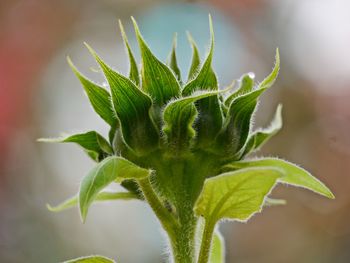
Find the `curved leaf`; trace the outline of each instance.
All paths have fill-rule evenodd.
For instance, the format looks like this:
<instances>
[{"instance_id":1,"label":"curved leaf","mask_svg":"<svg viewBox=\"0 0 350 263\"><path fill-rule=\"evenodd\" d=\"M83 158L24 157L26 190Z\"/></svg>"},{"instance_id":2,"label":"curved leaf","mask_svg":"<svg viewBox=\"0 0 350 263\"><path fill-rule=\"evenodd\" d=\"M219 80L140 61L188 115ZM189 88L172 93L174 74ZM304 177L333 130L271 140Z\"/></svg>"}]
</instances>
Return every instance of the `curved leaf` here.
<instances>
[{"instance_id":1,"label":"curved leaf","mask_svg":"<svg viewBox=\"0 0 350 263\"><path fill-rule=\"evenodd\" d=\"M192 126L193 123L197 115L197 111L193 103L201 99L212 96L216 96L220 91L207 92L197 92L191 96L185 97L169 102L165 108L163 114L164 123L163 132L167 135L167 139L170 145L176 147L177 151L183 149L189 146L191 140L195 135L195 131Z\"/></svg>"},{"instance_id":2,"label":"curved leaf","mask_svg":"<svg viewBox=\"0 0 350 263\"><path fill-rule=\"evenodd\" d=\"M140 78L136 61L134 57L133 53L129 44L128 39L126 34L122 23L121 20L118 20L120 29L125 46L126 47L129 58L130 68L129 75L129 79L133 81L137 86L140 84Z\"/></svg>"},{"instance_id":3,"label":"curved leaf","mask_svg":"<svg viewBox=\"0 0 350 263\"><path fill-rule=\"evenodd\" d=\"M227 168L237 170L237 169L256 168L258 169L268 167L274 167L281 171L284 176L279 179L280 182L296 186L305 188L320 194L329 198L333 199L334 197L333 193L320 181L314 177L308 172L300 167L292 163L282 160L275 158L264 158L260 159L235 162L230 164L226 166Z\"/></svg>"},{"instance_id":4,"label":"curved leaf","mask_svg":"<svg viewBox=\"0 0 350 263\"><path fill-rule=\"evenodd\" d=\"M190 81L198 74L200 65L200 58L198 49L196 44L193 38L189 32L187 32L187 36L192 48L192 53L193 51L191 65L189 71L187 80L188 82Z\"/></svg>"},{"instance_id":5,"label":"curved leaf","mask_svg":"<svg viewBox=\"0 0 350 263\"><path fill-rule=\"evenodd\" d=\"M88 175L84 177L81 183L79 193L79 201L80 211L83 221L85 221L86 217L89 207L93 201L97 198L98 193L111 183L116 181L120 182L125 179L141 179L146 177L150 174L150 170L145 169L140 167L121 157L116 156L112 156L105 159L97 165L90 171Z\"/></svg>"},{"instance_id":6,"label":"curved leaf","mask_svg":"<svg viewBox=\"0 0 350 263\"><path fill-rule=\"evenodd\" d=\"M71 135L65 137L57 138L44 138L38 139L39 142L60 143L75 143L82 147L86 151L90 157L96 161L99 161L104 158L104 157L113 153L111 146L109 144L100 134L95 131L89 131L89 132Z\"/></svg>"},{"instance_id":7,"label":"curved leaf","mask_svg":"<svg viewBox=\"0 0 350 263\"><path fill-rule=\"evenodd\" d=\"M261 211L265 198L270 192L277 182L277 179L281 177L281 172L276 169L269 167L259 168L260 169L253 168L224 173L220 175L205 180L203 189L196 203L195 208L196 214L204 217L207 222L215 223L222 219L229 219L241 221L246 221L254 214Z\"/></svg>"},{"instance_id":8,"label":"curved leaf","mask_svg":"<svg viewBox=\"0 0 350 263\"><path fill-rule=\"evenodd\" d=\"M93 256L83 257L66 261L62 263L115 263L115 261L106 257L95 255Z\"/></svg>"},{"instance_id":9,"label":"curved leaf","mask_svg":"<svg viewBox=\"0 0 350 263\"><path fill-rule=\"evenodd\" d=\"M227 98L225 101L225 105L228 107L229 107L232 101L239 96L243 95L252 91L254 86L254 75L251 73L247 73L249 74L246 74L241 77L240 84L239 88L228 97Z\"/></svg>"},{"instance_id":10,"label":"curved leaf","mask_svg":"<svg viewBox=\"0 0 350 263\"><path fill-rule=\"evenodd\" d=\"M113 127L117 125L117 121L116 116L111 103L111 97L107 90L91 81L80 72L78 70L73 63L69 57L67 57L68 63L72 70L78 78L83 86L84 89L88 97L93 108L97 114L111 126Z\"/></svg>"},{"instance_id":11,"label":"curved leaf","mask_svg":"<svg viewBox=\"0 0 350 263\"><path fill-rule=\"evenodd\" d=\"M122 200L130 200L139 199L138 195L135 194L130 192L100 192L95 199L95 201L101 201ZM52 212L60 212L67 209L72 208L78 205L78 201L79 199L78 195L76 195L72 197L55 206L52 206L48 204L47 205L48 210Z\"/></svg>"},{"instance_id":12,"label":"curved leaf","mask_svg":"<svg viewBox=\"0 0 350 263\"><path fill-rule=\"evenodd\" d=\"M142 69L141 73L142 79L142 89L148 93L153 98L155 103L161 106L168 102L171 99L180 96L180 86L175 76L170 68L169 68L154 56L141 35L140 31L136 22L134 18L132 18L134 25L136 36L140 47L142 60Z\"/></svg>"},{"instance_id":13,"label":"curved leaf","mask_svg":"<svg viewBox=\"0 0 350 263\"><path fill-rule=\"evenodd\" d=\"M277 108L274 116L273 119L268 127L264 129L260 129L254 132L249 136L243 155L246 155L254 151L258 150L272 137L281 129L283 124L282 119L282 106L280 103Z\"/></svg>"},{"instance_id":14,"label":"curved leaf","mask_svg":"<svg viewBox=\"0 0 350 263\"><path fill-rule=\"evenodd\" d=\"M280 59L279 50L277 47L275 57L275 64L273 69L271 73L260 83L258 88L261 89L267 89L271 87L273 85L277 78L279 73L280 67Z\"/></svg>"},{"instance_id":15,"label":"curved leaf","mask_svg":"<svg viewBox=\"0 0 350 263\"><path fill-rule=\"evenodd\" d=\"M112 95L113 105L118 117L119 118L123 137L125 141L136 153L141 154L145 151L151 150L157 146L159 136L150 118L149 113L152 103L152 101L150 97L137 88L133 82L111 69L96 53L90 46L86 44L87 47L101 67L105 75L110 87Z\"/></svg>"}]
</instances>

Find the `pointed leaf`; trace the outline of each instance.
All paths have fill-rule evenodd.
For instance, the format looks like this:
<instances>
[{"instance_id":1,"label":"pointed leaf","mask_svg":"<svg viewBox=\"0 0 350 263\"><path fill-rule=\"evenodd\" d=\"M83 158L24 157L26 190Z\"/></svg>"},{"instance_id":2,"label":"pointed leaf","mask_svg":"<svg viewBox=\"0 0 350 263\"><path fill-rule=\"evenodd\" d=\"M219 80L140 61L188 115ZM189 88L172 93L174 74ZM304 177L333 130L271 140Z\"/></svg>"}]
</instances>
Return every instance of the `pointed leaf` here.
<instances>
[{"instance_id":1,"label":"pointed leaf","mask_svg":"<svg viewBox=\"0 0 350 263\"><path fill-rule=\"evenodd\" d=\"M271 123L270 122L270 126L264 129L260 129L254 132L250 135L247 143L245 147L245 150L244 155L246 155L254 151L258 150L272 137L282 128L282 106L280 103L277 108L273 119Z\"/></svg>"},{"instance_id":2,"label":"pointed leaf","mask_svg":"<svg viewBox=\"0 0 350 263\"><path fill-rule=\"evenodd\" d=\"M89 131L89 132L77 134L59 138L42 138L37 141L43 142L58 143L75 143L82 147L86 151L90 157L96 161L99 161L108 155L112 154L113 150L109 144L100 134L95 131Z\"/></svg>"},{"instance_id":3,"label":"pointed leaf","mask_svg":"<svg viewBox=\"0 0 350 263\"><path fill-rule=\"evenodd\" d=\"M174 36L172 49L169 58L169 62L168 64L169 66L173 71L176 77L180 84L181 84L181 72L179 67L178 67L176 54L177 38L177 34L174 35Z\"/></svg>"},{"instance_id":4,"label":"pointed leaf","mask_svg":"<svg viewBox=\"0 0 350 263\"><path fill-rule=\"evenodd\" d=\"M115 263L115 261L111 259L101 256L94 255L94 256L83 257L66 261L62 263Z\"/></svg>"},{"instance_id":5,"label":"pointed leaf","mask_svg":"<svg viewBox=\"0 0 350 263\"><path fill-rule=\"evenodd\" d=\"M279 179L280 182L296 186L305 188L315 192L332 199L335 197L330 190L320 181L314 177L308 172L300 167L292 163L282 160L274 158L263 158L261 159L251 160L236 162L228 165L227 168L234 169L234 170L239 169L254 168L275 167L282 172L284 176Z\"/></svg>"},{"instance_id":6,"label":"pointed leaf","mask_svg":"<svg viewBox=\"0 0 350 263\"><path fill-rule=\"evenodd\" d=\"M223 128L216 138L216 144L220 152L222 152L229 157L237 157L241 155L240 151L245 144L246 141L250 132L252 119L253 114L256 108L258 98L262 93L265 89L260 89L241 96L235 99L231 104L228 110L225 122Z\"/></svg>"},{"instance_id":7,"label":"pointed leaf","mask_svg":"<svg viewBox=\"0 0 350 263\"><path fill-rule=\"evenodd\" d=\"M115 181L120 182L125 179L141 179L147 177L150 173L150 171L146 169L140 167L121 157L116 156L112 156L105 159L97 165L90 171L88 175L84 177L81 183L79 194L79 199L80 213L84 222L90 205L97 197L98 193L111 183Z\"/></svg>"},{"instance_id":8,"label":"pointed leaf","mask_svg":"<svg viewBox=\"0 0 350 263\"><path fill-rule=\"evenodd\" d=\"M188 82L195 78L196 75L198 74L200 65L200 58L198 49L196 44L193 38L189 32L187 32L188 39L191 45L193 52L191 65L189 71L187 80Z\"/></svg>"},{"instance_id":9,"label":"pointed leaf","mask_svg":"<svg viewBox=\"0 0 350 263\"><path fill-rule=\"evenodd\" d=\"M107 90L100 86L96 84L87 78L81 73L79 72L68 56L67 59L68 63L73 71L80 81L89 99L92 106L97 114L111 126L113 127L117 125L117 120L111 102L111 97Z\"/></svg>"},{"instance_id":10,"label":"pointed leaf","mask_svg":"<svg viewBox=\"0 0 350 263\"><path fill-rule=\"evenodd\" d=\"M118 20L120 29L123 39L129 58L130 68L129 75L129 79L130 79L138 86L140 83L140 78L136 61L134 57L133 53L129 44L128 39L123 26L121 20Z\"/></svg>"},{"instance_id":11,"label":"pointed leaf","mask_svg":"<svg viewBox=\"0 0 350 263\"><path fill-rule=\"evenodd\" d=\"M269 88L270 88L275 81L278 75L280 63L278 48L276 51L276 60L274 68L272 72L259 86L256 90L237 97L231 102L225 121L224 126L220 133L216 139L216 145L219 149L223 147L226 148L225 153L234 157L235 158L241 158L244 153L244 147L250 133L251 125L253 114L256 108L259 96Z\"/></svg>"},{"instance_id":12,"label":"pointed leaf","mask_svg":"<svg viewBox=\"0 0 350 263\"><path fill-rule=\"evenodd\" d=\"M133 193L127 192L99 192L95 200L96 201L102 201L121 200L132 200L139 199L137 195ZM79 199L78 195L76 195L72 197L55 206L47 205L48 210L52 212L60 212L67 209L72 208L78 205L78 201Z\"/></svg>"},{"instance_id":13,"label":"pointed leaf","mask_svg":"<svg viewBox=\"0 0 350 263\"><path fill-rule=\"evenodd\" d=\"M86 44L91 53L100 65L106 77L110 87L112 95L113 105L119 119L122 131L123 140L134 150L136 154L142 154L154 149L157 145L158 141L158 134L150 118L149 113L152 103L152 99L135 86L135 85L132 81L113 70L101 59L91 47Z\"/></svg>"},{"instance_id":14,"label":"pointed leaf","mask_svg":"<svg viewBox=\"0 0 350 263\"><path fill-rule=\"evenodd\" d=\"M244 169L232 172L228 172L205 180L203 189L195 205L195 212L199 215L204 217L206 221L214 223L222 219L229 219L241 221L246 221L254 214L261 211L265 198L270 192L274 186L277 180L282 175L279 171L270 167L265 168L253 169Z\"/></svg>"},{"instance_id":15,"label":"pointed leaf","mask_svg":"<svg viewBox=\"0 0 350 263\"><path fill-rule=\"evenodd\" d=\"M196 139L198 147L205 147L209 145L220 130L222 126L223 118L220 103L218 96L213 96L208 98L204 98L197 102L196 106L199 113L199 117L195 124L195 130L197 131L197 135ZM213 56L214 44L214 35L212 23L210 16L209 19L210 23L211 41L211 45L209 53L202 67L196 77L186 84L182 92L182 96L190 96L194 91L199 90L218 90L218 85L216 76L213 70L211 65Z\"/></svg>"},{"instance_id":16,"label":"pointed leaf","mask_svg":"<svg viewBox=\"0 0 350 263\"><path fill-rule=\"evenodd\" d=\"M280 67L280 59L279 50L277 47L276 52L275 59L275 63L274 67L272 71L259 85L259 89L267 89L271 87L273 85L277 78L279 73Z\"/></svg>"},{"instance_id":17,"label":"pointed leaf","mask_svg":"<svg viewBox=\"0 0 350 263\"><path fill-rule=\"evenodd\" d=\"M181 150L189 147L191 139L195 136L195 131L192 126L193 123L197 115L197 111L194 105L194 102L207 97L213 96L217 96L220 91L208 92L197 92L191 96L185 97L169 102L165 108L163 113L164 125L163 130L167 137L168 142L172 148L176 147L176 150Z\"/></svg>"},{"instance_id":18,"label":"pointed leaf","mask_svg":"<svg viewBox=\"0 0 350 263\"><path fill-rule=\"evenodd\" d=\"M241 77L240 84L239 88L228 97L225 101L225 105L228 107L229 107L232 101L239 96L246 94L252 91L254 86L254 75L251 73L247 73L249 74L246 74Z\"/></svg>"},{"instance_id":19,"label":"pointed leaf","mask_svg":"<svg viewBox=\"0 0 350 263\"><path fill-rule=\"evenodd\" d=\"M153 98L155 103L161 106L168 102L171 99L179 96L180 92L180 86L175 76L170 68L169 68L154 56L142 37L136 22L132 17L136 34L139 44L141 52L142 62L142 69L141 73L142 77L142 89L149 94Z\"/></svg>"}]
</instances>

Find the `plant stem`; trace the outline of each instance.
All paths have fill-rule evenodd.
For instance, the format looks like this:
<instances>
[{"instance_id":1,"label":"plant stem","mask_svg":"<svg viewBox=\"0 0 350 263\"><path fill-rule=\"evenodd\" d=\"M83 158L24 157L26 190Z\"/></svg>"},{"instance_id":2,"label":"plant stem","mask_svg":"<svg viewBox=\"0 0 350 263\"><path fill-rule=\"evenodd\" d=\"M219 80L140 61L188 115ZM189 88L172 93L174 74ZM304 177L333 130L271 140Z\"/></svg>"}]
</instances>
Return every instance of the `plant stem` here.
<instances>
[{"instance_id":1,"label":"plant stem","mask_svg":"<svg viewBox=\"0 0 350 263\"><path fill-rule=\"evenodd\" d=\"M172 250L175 263L195 263L195 234L197 222L196 216L195 218L192 207L190 208L182 207L183 209L179 211L179 222L180 224L176 231L176 235L174 240L171 240Z\"/></svg>"},{"instance_id":2,"label":"plant stem","mask_svg":"<svg viewBox=\"0 0 350 263\"><path fill-rule=\"evenodd\" d=\"M176 220L172 214L164 207L162 203L153 189L149 178L143 178L145 179L138 180L139 185L142 191L145 198L156 215L165 231L166 231L171 239L175 238L175 231L176 227L178 224Z\"/></svg>"},{"instance_id":3,"label":"plant stem","mask_svg":"<svg viewBox=\"0 0 350 263\"><path fill-rule=\"evenodd\" d=\"M209 220L208 221L206 220L205 222L202 239L201 244L200 252L199 254L198 263L208 263L211 249L211 246L215 224Z\"/></svg>"}]
</instances>

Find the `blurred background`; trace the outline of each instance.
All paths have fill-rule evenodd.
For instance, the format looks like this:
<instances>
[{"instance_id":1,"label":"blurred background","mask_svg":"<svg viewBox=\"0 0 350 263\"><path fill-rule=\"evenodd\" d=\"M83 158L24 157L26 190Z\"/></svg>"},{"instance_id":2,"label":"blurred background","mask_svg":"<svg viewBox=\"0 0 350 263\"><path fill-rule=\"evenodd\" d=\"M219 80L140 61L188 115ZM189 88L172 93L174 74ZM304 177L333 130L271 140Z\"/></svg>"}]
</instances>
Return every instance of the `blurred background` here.
<instances>
[{"instance_id":1,"label":"blurred background","mask_svg":"<svg viewBox=\"0 0 350 263\"><path fill-rule=\"evenodd\" d=\"M206 1L108 0L91 1L77 0L0 0L0 262L8 263L23 262L57 262L84 255L101 254L125 263L149 263L164 262L165 249L164 240L158 224L147 206L138 201L118 202L96 205L92 208L86 223L81 224L77 208L54 215L46 209L46 203L55 204L76 193L81 179L94 164L76 145L43 145L36 142L37 137L57 136L62 132L86 131L93 128L107 135L107 127L92 110L80 85L66 63L66 55L70 55L77 66L92 79L102 82L102 76L89 68L97 66L82 43L86 41L94 47L108 63L124 73L128 70L127 59L117 25L117 18L122 19L134 50L137 46L131 26L130 15L136 17L146 40L159 58L165 61L171 47L173 33L178 32L178 55L183 75L187 75L192 50L186 39L186 30L190 30L199 45L202 57L206 54L209 42L208 13L212 13L216 35L214 65L222 87L247 72L254 72L259 82L270 72L273 65L275 48L279 46L282 60L280 76L275 86L263 96L256 124L266 126L279 102L284 104L284 128L258 155L278 156L302 165L327 184L335 192L336 200L331 201L301 189L280 187L273 192L273 196L289 200L287 206L266 208L264 212L251 219L248 224L224 223L220 227L226 238L227 262L254 263L307 263L350 262L350 176L350 102L350 2L346 0L211 0Z\"/></svg>"}]
</instances>

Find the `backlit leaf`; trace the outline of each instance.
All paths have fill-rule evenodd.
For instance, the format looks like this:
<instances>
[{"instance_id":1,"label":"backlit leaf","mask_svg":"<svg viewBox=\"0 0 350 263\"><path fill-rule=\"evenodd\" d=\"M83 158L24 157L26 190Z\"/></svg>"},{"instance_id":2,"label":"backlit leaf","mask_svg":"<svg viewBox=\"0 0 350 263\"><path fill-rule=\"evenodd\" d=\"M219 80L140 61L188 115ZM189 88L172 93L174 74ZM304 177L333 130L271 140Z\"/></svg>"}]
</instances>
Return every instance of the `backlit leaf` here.
<instances>
[{"instance_id":1,"label":"backlit leaf","mask_svg":"<svg viewBox=\"0 0 350 263\"><path fill-rule=\"evenodd\" d=\"M150 173L150 171L146 169L140 167L121 157L116 156L112 156L105 159L94 167L89 173L88 175L84 177L81 183L79 194L79 199L80 213L84 222L90 205L97 197L99 192L111 183L114 182L120 182L125 179L141 179L147 177Z\"/></svg>"},{"instance_id":2,"label":"backlit leaf","mask_svg":"<svg viewBox=\"0 0 350 263\"><path fill-rule=\"evenodd\" d=\"M271 87L273 85L277 78L279 73L280 67L280 59L279 50L277 47L276 51L275 60L275 64L273 69L271 73L260 83L258 88L261 89L267 89Z\"/></svg>"},{"instance_id":3,"label":"backlit leaf","mask_svg":"<svg viewBox=\"0 0 350 263\"><path fill-rule=\"evenodd\" d=\"M57 138L42 138L37 141L43 142L58 143L75 143L82 147L86 151L90 157L96 161L100 161L104 157L113 153L112 149L108 142L98 133L95 131L89 131L89 132L71 135L65 137Z\"/></svg>"},{"instance_id":4,"label":"backlit leaf","mask_svg":"<svg viewBox=\"0 0 350 263\"><path fill-rule=\"evenodd\" d=\"M268 167L274 167L280 171L284 175L279 180L280 182L296 186L305 188L315 192L332 199L335 197L330 190L320 181L314 177L308 172L300 167L292 163L282 160L275 158L261 158L263 159L248 160L244 161L234 162L225 167L236 170L239 169L254 168L258 169Z\"/></svg>"},{"instance_id":5,"label":"backlit leaf","mask_svg":"<svg viewBox=\"0 0 350 263\"><path fill-rule=\"evenodd\" d=\"M204 217L207 222L215 223L222 219L229 219L241 221L246 221L254 214L261 211L265 198L271 191L281 174L278 170L270 167L263 167L265 168L253 169L244 169L232 172L228 172L205 180L203 189L196 203L195 208L196 214Z\"/></svg>"},{"instance_id":6,"label":"backlit leaf","mask_svg":"<svg viewBox=\"0 0 350 263\"><path fill-rule=\"evenodd\" d=\"M272 137L282 128L282 106L280 103L277 108L274 117L269 126L269 127L255 131L250 135L247 143L245 147L245 150L244 155L248 154L254 151L258 150Z\"/></svg>"},{"instance_id":7,"label":"backlit leaf","mask_svg":"<svg viewBox=\"0 0 350 263\"><path fill-rule=\"evenodd\" d=\"M132 200L139 199L139 198L136 194L128 192L100 192L95 199L95 201L102 201L123 200ZM76 195L72 197L55 206L47 205L48 210L52 212L60 212L67 209L72 208L78 205L78 199L79 201L78 195Z\"/></svg>"},{"instance_id":8,"label":"backlit leaf","mask_svg":"<svg viewBox=\"0 0 350 263\"><path fill-rule=\"evenodd\" d=\"M111 101L111 97L107 90L100 86L90 80L77 70L77 69L68 56L67 59L68 63L73 71L80 81L89 99L92 106L97 114L111 126L113 127L117 125L117 121L113 107Z\"/></svg>"}]
</instances>

